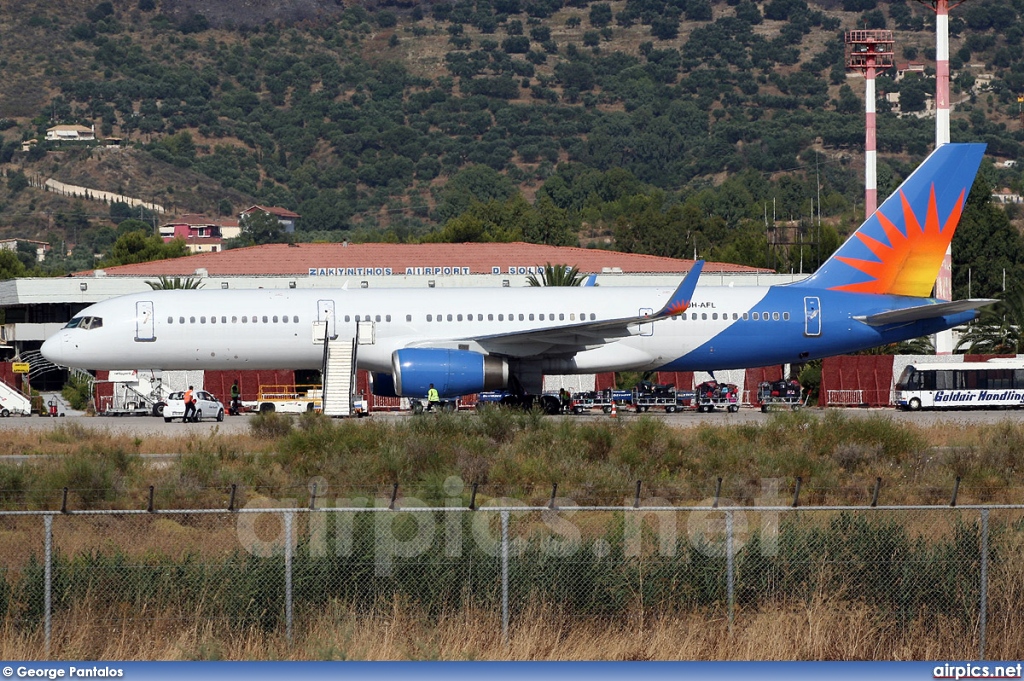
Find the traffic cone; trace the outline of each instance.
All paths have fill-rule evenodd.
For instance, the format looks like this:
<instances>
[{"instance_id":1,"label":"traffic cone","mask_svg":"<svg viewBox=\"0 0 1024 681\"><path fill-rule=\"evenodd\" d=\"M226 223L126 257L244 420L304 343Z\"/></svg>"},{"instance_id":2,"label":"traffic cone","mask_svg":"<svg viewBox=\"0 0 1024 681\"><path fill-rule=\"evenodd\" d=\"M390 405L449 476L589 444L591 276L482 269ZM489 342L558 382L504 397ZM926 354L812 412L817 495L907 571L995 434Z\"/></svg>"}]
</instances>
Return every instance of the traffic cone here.
<instances>
[{"instance_id":1,"label":"traffic cone","mask_svg":"<svg viewBox=\"0 0 1024 681\"><path fill-rule=\"evenodd\" d=\"M617 417L616 403L613 399L611 403L611 408L610 417L615 418Z\"/></svg>"}]
</instances>

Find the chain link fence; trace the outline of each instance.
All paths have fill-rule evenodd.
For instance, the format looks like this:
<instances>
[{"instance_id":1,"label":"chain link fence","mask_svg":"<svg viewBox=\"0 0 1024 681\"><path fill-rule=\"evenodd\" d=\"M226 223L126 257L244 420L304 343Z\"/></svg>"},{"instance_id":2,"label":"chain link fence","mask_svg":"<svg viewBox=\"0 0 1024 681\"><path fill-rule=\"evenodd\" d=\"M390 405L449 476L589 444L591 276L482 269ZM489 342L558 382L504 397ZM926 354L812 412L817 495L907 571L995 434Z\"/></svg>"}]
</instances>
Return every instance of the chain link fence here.
<instances>
[{"instance_id":1,"label":"chain link fence","mask_svg":"<svg viewBox=\"0 0 1024 681\"><path fill-rule=\"evenodd\" d=\"M1024 580L1024 506L902 507L679 507L648 500L608 507L575 507L558 498L548 507L522 506L498 498L481 507L412 507L411 500L337 499L329 506L224 510L36 512L0 512L0 627L38 642L41 656L58 657L70 637L111 637L139 627L168 638L183 628L200 628L214 636L257 631L293 640L328 613L348 621L391 616L406 608L433 619L462 613L488 627L506 643L536 617L556 617L572 626L585 623L628 634L639 622L696 616L727 621L729 627L813 602L864 613L881 631L912 636L940 633L949 644L938 657L1021 656L1020 620L1015 611Z\"/></svg>"}]
</instances>

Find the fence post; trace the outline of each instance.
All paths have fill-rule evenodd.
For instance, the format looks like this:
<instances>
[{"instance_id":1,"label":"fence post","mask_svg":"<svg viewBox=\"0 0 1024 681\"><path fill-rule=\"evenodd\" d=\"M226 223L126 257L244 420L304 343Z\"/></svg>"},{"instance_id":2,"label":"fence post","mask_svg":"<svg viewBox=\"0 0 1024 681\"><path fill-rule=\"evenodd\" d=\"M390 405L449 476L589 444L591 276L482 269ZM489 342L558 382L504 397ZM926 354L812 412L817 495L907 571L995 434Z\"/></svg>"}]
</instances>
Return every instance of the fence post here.
<instances>
[{"instance_id":1,"label":"fence post","mask_svg":"<svg viewBox=\"0 0 1024 681\"><path fill-rule=\"evenodd\" d=\"M53 515L47 513L44 517L44 623L45 655L46 659L50 658L52 627L52 597L51 593L52 583L52 543Z\"/></svg>"},{"instance_id":2,"label":"fence post","mask_svg":"<svg viewBox=\"0 0 1024 681\"><path fill-rule=\"evenodd\" d=\"M979 629L979 660L985 660L985 655L987 616L987 591L988 567L989 509L985 508L981 510L981 550L980 581L980 606Z\"/></svg>"},{"instance_id":3,"label":"fence post","mask_svg":"<svg viewBox=\"0 0 1024 681\"><path fill-rule=\"evenodd\" d=\"M502 637L504 645L508 645L509 639L509 613L508 592L509 570L508 562L509 558L509 511L504 510L500 512L501 530L501 578Z\"/></svg>"},{"instance_id":4,"label":"fence post","mask_svg":"<svg viewBox=\"0 0 1024 681\"><path fill-rule=\"evenodd\" d=\"M727 599L729 630L731 636L733 632L735 596L735 586L733 541L734 525L733 510L725 510L726 529L727 587Z\"/></svg>"},{"instance_id":5,"label":"fence post","mask_svg":"<svg viewBox=\"0 0 1024 681\"><path fill-rule=\"evenodd\" d=\"M286 627L286 637L289 644L291 644L293 639L293 616L292 571L292 555L293 511L286 511L284 515L285 543L285 605Z\"/></svg>"}]
</instances>

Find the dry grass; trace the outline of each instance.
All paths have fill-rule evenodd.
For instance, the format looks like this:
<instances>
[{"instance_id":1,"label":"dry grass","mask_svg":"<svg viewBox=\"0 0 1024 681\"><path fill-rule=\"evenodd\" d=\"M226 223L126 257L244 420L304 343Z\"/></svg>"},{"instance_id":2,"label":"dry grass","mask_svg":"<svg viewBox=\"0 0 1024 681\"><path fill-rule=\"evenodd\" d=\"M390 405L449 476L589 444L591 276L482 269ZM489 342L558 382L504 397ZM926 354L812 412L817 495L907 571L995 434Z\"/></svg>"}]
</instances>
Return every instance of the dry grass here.
<instances>
[{"instance_id":1,"label":"dry grass","mask_svg":"<svg viewBox=\"0 0 1024 681\"><path fill-rule=\"evenodd\" d=\"M97 623L94 611L83 609L55 622L51 657L55 659L182 660L206 659L375 660L880 660L967 659L977 654L977 631L959 623L922 616L901 629L879 619L876 613L861 605L834 601L824 597L811 603L764 608L753 612L738 611L732 626L723 612L691 613L659 618L635 617L622 622L583 620L560 614L557 608L536 606L514 618L508 642L502 641L500 619L495 613L478 611L450 613L431 619L411 607L395 603L364 614L334 603L297 628L291 645L280 632L224 631L213 621L196 617L174 618L181 613L152 613ZM1017 608L1008 608L1004 620L989 629L987 647L990 657L1010 659L1020 657L1024 624ZM0 631L0 659L38 659L43 649L42 632L22 633L9 625Z\"/></svg>"}]
</instances>

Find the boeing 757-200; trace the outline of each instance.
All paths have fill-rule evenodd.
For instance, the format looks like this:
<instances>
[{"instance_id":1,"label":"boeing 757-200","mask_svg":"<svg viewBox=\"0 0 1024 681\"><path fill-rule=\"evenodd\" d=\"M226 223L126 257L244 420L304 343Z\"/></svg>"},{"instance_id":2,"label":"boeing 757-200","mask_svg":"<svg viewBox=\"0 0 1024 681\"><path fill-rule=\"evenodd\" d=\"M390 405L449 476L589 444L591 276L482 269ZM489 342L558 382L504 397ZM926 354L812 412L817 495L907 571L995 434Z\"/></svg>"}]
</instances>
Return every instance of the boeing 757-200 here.
<instances>
[{"instance_id":1,"label":"boeing 757-200","mask_svg":"<svg viewBox=\"0 0 1024 681\"><path fill-rule=\"evenodd\" d=\"M644 287L421 289L162 290L118 297L89 306L43 344L42 355L57 364L88 369L202 369L321 368L325 338L349 342L359 333L358 367L375 373L375 393L423 397L432 382L442 397L510 387L528 394L540 394L543 375L635 370L715 370L800 362L932 334L970 321L989 300L939 301L929 296L984 152L983 144L946 144L936 149L811 277L793 284L764 287L697 287L702 264L698 262L675 290Z\"/></svg>"}]
</instances>

